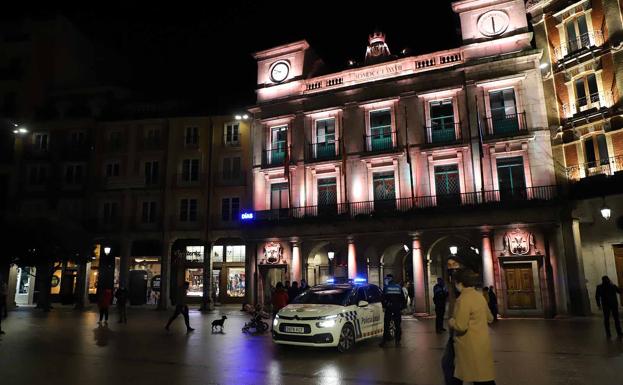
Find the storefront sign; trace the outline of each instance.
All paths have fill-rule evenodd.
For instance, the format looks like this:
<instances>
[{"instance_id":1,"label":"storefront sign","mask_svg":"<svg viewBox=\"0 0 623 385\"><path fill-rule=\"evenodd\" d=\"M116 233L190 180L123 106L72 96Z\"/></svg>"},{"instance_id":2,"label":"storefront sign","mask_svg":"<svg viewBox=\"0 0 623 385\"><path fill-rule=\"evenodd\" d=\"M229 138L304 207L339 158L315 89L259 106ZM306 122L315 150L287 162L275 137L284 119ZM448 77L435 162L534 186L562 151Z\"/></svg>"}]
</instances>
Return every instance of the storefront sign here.
<instances>
[{"instance_id":1,"label":"storefront sign","mask_svg":"<svg viewBox=\"0 0 623 385\"><path fill-rule=\"evenodd\" d=\"M178 259L185 260L189 262L204 262L204 246L187 246L185 251L181 251L179 250L174 253Z\"/></svg>"},{"instance_id":2,"label":"storefront sign","mask_svg":"<svg viewBox=\"0 0 623 385\"><path fill-rule=\"evenodd\" d=\"M403 65L400 63L392 64L374 68L370 68L362 71L356 72L351 74L353 80L357 81L361 81L368 80L390 76L396 76L403 71Z\"/></svg>"},{"instance_id":3,"label":"storefront sign","mask_svg":"<svg viewBox=\"0 0 623 385\"><path fill-rule=\"evenodd\" d=\"M254 213L252 212L243 212L241 215L241 220L253 220L254 218Z\"/></svg>"},{"instance_id":4,"label":"storefront sign","mask_svg":"<svg viewBox=\"0 0 623 385\"><path fill-rule=\"evenodd\" d=\"M279 243L275 242L268 242L264 247L264 256L265 258L260 261L260 263L271 264L278 264L282 263L282 258L283 248Z\"/></svg>"},{"instance_id":5,"label":"storefront sign","mask_svg":"<svg viewBox=\"0 0 623 385\"><path fill-rule=\"evenodd\" d=\"M534 234L524 230L518 229L505 233L503 239L503 244L504 250L507 255L516 255L516 256L533 254L535 247L535 239Z\"/></svg>"}]
</instances>

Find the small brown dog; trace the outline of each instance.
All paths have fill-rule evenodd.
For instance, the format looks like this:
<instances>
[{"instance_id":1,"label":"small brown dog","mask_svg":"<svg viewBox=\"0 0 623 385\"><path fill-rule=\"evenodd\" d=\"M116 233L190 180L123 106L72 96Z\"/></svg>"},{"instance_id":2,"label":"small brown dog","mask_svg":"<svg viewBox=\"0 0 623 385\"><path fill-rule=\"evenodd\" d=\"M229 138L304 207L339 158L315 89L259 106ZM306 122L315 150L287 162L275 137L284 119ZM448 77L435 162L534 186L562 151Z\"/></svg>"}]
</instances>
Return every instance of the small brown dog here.
<instances>
[{"instance_id":1,"label":"small brown dog","mask_svg":"<svg viewBox=\"0 0 623 385\"><path fill-rule=\"evenodd\" d=\"M212 331L214 332L216 327L219 327L221 332L223 331L223 329L224 323L227 318L224 314L221 319L214 320L212 323Z\"/></svg>"}]
</instances>

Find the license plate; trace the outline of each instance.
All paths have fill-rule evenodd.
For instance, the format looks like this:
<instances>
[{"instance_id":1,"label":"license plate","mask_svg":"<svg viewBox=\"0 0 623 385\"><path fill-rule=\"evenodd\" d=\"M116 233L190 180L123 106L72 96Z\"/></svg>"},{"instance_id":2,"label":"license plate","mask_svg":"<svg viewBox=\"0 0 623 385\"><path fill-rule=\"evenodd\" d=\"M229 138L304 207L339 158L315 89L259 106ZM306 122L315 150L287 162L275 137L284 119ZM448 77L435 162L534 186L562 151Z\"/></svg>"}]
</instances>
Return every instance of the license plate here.
<instances>
[{"instance_id":1,"label":"license plate","mask_svg":"<svg viewBox=\"0 0 623 385\"><path fill-rule=\"evenodd\" d=\"M290 333L304 333L304 327L297 327L289 326L285 326L285 332Z\"/></svg>"}]
</instances>

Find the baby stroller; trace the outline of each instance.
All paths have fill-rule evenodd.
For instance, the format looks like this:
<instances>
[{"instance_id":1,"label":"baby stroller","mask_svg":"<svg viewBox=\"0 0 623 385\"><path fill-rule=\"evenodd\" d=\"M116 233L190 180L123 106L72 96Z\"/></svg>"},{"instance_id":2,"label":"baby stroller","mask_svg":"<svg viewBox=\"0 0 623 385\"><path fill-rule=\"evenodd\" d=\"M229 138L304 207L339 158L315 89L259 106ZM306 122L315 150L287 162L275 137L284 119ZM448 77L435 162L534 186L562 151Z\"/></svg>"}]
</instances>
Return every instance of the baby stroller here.
<instances>
[{"instance_id":1,"label":"baby stroller","mask_svg":"<svg viewBox=\"0 0 623 385\"><path fill-rule=\"evenodd\" d=\"M241 332L253 334L258 333L264 333L269 329L269 325L262 319L267 318L267 314L261 310L261 308L258 304L251 312L252 314L251 321L244 324Z\"/></svg>"}]
</instances>

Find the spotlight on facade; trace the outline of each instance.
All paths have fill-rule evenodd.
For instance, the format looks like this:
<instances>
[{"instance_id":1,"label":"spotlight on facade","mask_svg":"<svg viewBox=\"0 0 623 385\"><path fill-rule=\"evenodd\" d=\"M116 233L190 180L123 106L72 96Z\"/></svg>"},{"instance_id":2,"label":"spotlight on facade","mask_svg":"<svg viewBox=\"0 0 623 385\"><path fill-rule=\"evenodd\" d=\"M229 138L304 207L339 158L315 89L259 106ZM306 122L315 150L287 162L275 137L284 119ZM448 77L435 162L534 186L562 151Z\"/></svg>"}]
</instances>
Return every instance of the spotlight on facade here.
<instances>
[{"instance_id":1,"label":"spotlight on facade","mask_svg":"<svg viewBox=\"0 0 623 385\"><path fill-rule=\"evenodd\" d=\"M542 69L542 70L547 68L549 65L549 64L545 62L540 64L540 69Z\"/></svg>"},{"instance_id":2,"label":"spotlight on facade","mask_svg":"<svg viewBox=\"0 0 623 385\"><path fill-rule=\"evenodd\" d=\"M16 123L12 124L15 126L13 127L18 127L18 124Z\"/></svg>"},{"instance_id":3,"label":"spotlight on facade","mask_svg":"<svg viewBox=\"0 0 623 385\"><path fill-rule=\"evenodd\" d=\"M349 66L353 66L355 65L355 61L353 60L348 60L348 64Z\"/></svg>"},{"instance_id":4,"label":"spotlight on facade","mask_svg":"<svg viewBox=\"0 0 623 385\"><path fill-rule=\"evenodd\" d=\"M329 251L327 254L329 260L332 261L334 259L335 255L336 254L332 251Z\"/></svg>"},{"instance_id":5,"label":"spotlight on facade","mask_svg":"<svg viewBox=\"0 0 623 385\"><path fill-rule=\"evenodd\" d=\"M248 114L244 114L242 117L243 120L247 120L249 118Z\"/></svg>"},{"instance_id":6,"label":"spotlight on facade","mask_svg":"<svg viewBox=\"0 0 623 385\"><path fill-rule=\"evenodd\" d=\"M600 211L602 216L605 220L609 220L609 219L611 216L611 209L604 204Z\"/></svg>"},{"instance_id":7,"label":"spotlight on facade","mask_svg":"<svg viewBox=\"0 0 623 385\"><path fill-rule=\"evenodd\" d=\"M18 131L21 135L22 134L28 133L28 130L25 128L19 128Z\"/></svg>"},{"instance_id":8,"label":"spotlight on facade","mask_svg":"<svg viewBox=\"0 0 623 385\"><path fill-rule=\"evenodd\" d=\"M241 120L242 118L242 116L240 115L235 115L235 119L237 120Z\"/></svg>"},{"instance_id":9,"label":"spotlight on facade","mask_svg":"<svg viewBox=\"0 0 623 385\"><path fill-rule=\"evenodd\" d=\"M104 253L107 257L110 254L111 250L111 248L109 247L104 247Z\"/></svg>"},{"instance_id":10,"label":"spotlight on facade","mask_svg":"<svg viewBox=\"0 0 623 385\"><path fill-rule=\"evenodd\" d=\"M409 249L407 245L405 244L403 244L403 249L404 247L405 252L409 252Z\"/></svg>"},{"instance_id":11,"label":"spotlight on facade","mask_svg":"<svg viewBox=\"0 0 623 385\"><path fill-rule=\"evenodd\" d=\"M13 133L16 134L20 131L17 130L13 130Z\"/></svg>"},{"instance_id":12,"label":"spotlight on facade","mask_svg":"<svg viewBox=\"0 0 623 385\"><path fill-rule=\"evenodd\" d=\"M450 246L449 248L451 255L456 255L458 251L458 247L456 246Z\"/></svg>"}]
</instances>

